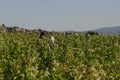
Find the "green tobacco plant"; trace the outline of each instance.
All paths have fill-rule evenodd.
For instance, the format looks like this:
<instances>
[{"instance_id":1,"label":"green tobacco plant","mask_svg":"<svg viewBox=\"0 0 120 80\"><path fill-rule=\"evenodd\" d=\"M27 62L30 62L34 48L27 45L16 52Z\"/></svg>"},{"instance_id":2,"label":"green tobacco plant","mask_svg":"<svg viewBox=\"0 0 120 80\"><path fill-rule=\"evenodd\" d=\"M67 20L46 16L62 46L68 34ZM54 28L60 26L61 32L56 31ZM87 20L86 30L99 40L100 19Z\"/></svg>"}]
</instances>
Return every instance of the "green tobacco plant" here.
<instances>
[{"instance_id":1,"label":"green tobacco plant","mask_svg":"<svg viewBox=\"0 0 120 80\"><path fill-rule=\"evenodd\" d=\"M0 33L0 80L119 80L120 78L120 37L117 35L95 35L87 37L84 34L80 33L76 34L54 33L45 35L43 39L39 39L39 34L37 33L23 33L25 32L17 33L13 32L9 33L5 32L1 32L3 33ZM50 49L50 40L49 38L52 34L55 38L54 48Z\"/></svg>"}]
</instances>

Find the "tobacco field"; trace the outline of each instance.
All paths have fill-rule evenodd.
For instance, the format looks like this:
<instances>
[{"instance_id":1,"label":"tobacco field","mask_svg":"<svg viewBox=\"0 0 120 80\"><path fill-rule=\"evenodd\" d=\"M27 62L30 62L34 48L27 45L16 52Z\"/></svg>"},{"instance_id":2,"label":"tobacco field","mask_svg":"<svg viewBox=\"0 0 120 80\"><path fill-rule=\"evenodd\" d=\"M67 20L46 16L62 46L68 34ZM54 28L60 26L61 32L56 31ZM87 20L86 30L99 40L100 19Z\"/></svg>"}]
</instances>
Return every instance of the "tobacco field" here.
<instances>
[{"instance_id":1,"label":"tobacco field","mask_svg":"<svg viewBox=\"0 0 120 80\"><path fill-rule=\"evenodd\" d=\"M0 80L120 80L120 36L116 35L96 35L90 36L90 35L86 37L85 34L79 33L78 34L78 35L74 34L74 33L70 35L66 35L63 33L54 33L46 35L43 39L39 39L39 33L20 33L10 32L12 33L5 32L1 32L0 35ZM54 48L50 48L50 40L49 38L52 34L55 38Z\"/></svg>"}]
</instances>

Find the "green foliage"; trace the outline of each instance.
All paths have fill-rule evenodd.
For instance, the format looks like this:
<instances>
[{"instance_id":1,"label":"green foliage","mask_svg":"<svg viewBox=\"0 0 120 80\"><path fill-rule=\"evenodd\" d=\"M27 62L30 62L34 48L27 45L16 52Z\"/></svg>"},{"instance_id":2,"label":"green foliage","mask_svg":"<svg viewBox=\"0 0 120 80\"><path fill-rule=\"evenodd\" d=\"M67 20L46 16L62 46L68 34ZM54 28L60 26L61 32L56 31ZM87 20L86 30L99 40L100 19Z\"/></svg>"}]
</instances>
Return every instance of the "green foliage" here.
<instances>
[{"instance_id":1,"label":"green foliage","mask_svg":"<svg viewBox=\"0 0 120 80\"><path fill-rule=\"evenodd\" d=\"M56 33L51 34L55 37L55 42L54 47L52 50L50 47L49 35L45 35L47 36L42 39L39 39L39 34L35 33L10 33L2 32L4 33L0 33L0 80L119 80L120 78L120 37L116 35L96 35L87 37L83 34L81 33L80 32L78 36L74 34L70 35L64 35L63 33L55 34Z\"/></svg>"}]
</instances>

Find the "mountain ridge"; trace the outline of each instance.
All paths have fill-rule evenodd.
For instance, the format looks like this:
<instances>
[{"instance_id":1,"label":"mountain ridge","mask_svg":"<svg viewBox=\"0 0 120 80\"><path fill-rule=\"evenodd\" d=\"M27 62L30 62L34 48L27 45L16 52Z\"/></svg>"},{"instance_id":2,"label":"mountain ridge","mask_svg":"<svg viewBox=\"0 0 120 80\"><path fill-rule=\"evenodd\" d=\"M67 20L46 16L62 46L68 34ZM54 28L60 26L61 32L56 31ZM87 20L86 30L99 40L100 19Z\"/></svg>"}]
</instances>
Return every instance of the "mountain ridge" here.
<instances>
[{"instance_id":1,"label":"mountain ridge","mask_svg":"<svg viewBox=\"0 0 120 80\"><path fill-rule=\"evenodd\" d=\"M105 27L94 30L93 31L98 33L101 34L119 34L120 36L120 26L115 26L113 27Z\"/></svg>"},{"instance_id":2,"label":"mountain ridge","mask_svg":"<svg viewBox=\"0 0 120 80\"><path fill-rule=\"evenodd\" d=\"M112 27L105 27L93 30L81 31L70 31L72 30L68 31L61 31L63 32L70 33L74 33L79 32L86 33L90 31L95 32L101 34L116 34L120 35L120 26L114 26ZM38 29L30 30L22 28L18 26L10 27L8 27L3 24L1 25L0 26L0 32L31 32L29 33L34 32L38 32L45 31L47 30Z\"/></svg>"}]
</instances>

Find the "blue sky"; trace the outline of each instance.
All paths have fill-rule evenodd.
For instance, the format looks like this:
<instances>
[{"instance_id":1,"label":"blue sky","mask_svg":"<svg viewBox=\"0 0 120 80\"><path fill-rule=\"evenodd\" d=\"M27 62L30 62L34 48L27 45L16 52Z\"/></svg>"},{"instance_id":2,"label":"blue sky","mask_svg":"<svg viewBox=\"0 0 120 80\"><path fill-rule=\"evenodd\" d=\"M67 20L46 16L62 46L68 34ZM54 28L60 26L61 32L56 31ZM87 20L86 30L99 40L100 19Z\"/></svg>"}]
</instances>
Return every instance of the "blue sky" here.
<instances>
[{"instance_id":1,"label":"blue sky","mask_svg":"<svg viewBox=\"0 0 120 80\"><path fill-rule=\"evenodd\" d=\"M92 30L97 29L103 27L109 27L116 26L120 26L120 0L0 0L0 24L4 23L5 24L8 26L18 26L23 27L24 24L24 28L31 29L36 29L40 28L46 30L53 31L58 31L73 30L77 31Z\"/></svg>"}]
</instances>

